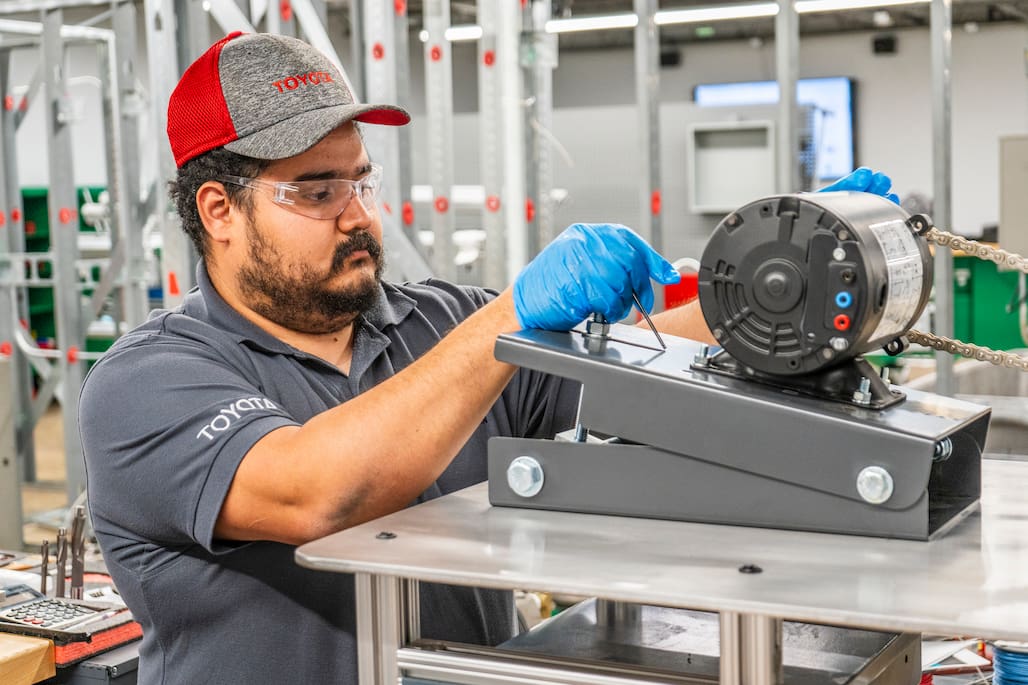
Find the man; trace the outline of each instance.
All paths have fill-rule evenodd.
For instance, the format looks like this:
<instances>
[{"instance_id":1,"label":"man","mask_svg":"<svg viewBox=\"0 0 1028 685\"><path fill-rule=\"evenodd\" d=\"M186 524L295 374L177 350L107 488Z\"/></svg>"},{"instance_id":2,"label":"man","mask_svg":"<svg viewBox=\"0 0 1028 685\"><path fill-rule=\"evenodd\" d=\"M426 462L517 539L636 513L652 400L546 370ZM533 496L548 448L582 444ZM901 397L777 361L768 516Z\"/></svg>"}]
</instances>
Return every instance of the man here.
<instances>
[{"instance_id":1,"label":"man","mask_svg":"<svg viewBox=\"0 0 1028 685\"><path fill-rule=\"evenodd\" d=\"M325 57L301 41L280 36L232 34L214 45L185 72L169 103L168 133L179 171L172 190L185 229L201 254L196 287L177 310L156 312L149 321L120 339L88 375L80 401L80 427L87 464L91 517L114 582L144 628L138 680L147 683L241 682L356 683L353 579L299 568L292 559L296 545L484 480L487 439L495 435L550 436L572 424L578 389L568 382L497 362L491 353L497 334L529 327L567 330L594 311L616 320L628 315L634 293L651 306L651 278L667 283L678 279L672 267L628 228L574 225L543 251L502 294L436 281L399 285L380 282L383 231L375 202L381 172L365 151L357 124L403 125L410 117L396 106L355 104L338 71ZM421 584L424 636L495 645L511 636L515 620L507 593ZM659 314L655 320L669 333L710 339L697 306Z\"/></svg>"}]
</instances>

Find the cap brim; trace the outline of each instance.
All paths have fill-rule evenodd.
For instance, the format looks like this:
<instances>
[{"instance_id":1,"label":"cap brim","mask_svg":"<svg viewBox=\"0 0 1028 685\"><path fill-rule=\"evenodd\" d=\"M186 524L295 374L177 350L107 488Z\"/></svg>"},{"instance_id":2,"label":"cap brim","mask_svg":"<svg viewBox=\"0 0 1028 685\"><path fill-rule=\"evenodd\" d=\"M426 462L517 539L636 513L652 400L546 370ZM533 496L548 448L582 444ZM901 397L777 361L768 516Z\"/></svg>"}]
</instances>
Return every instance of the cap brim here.
<instances>
[{"instance_id":1,"label":"cap brim","mask_svg":"<svg viewBox=\"0 0 1028 685\"><path fill-rule=\"evenodd\" d=\"M398 126L408 124L411 116L402 108L390 105L350 104L332 106L302 113L224 145L231 152L259 159L270 160L282 159L300 154L311 148L332 131L350 120L372 124Z\"/></svg>"}]
</instances>

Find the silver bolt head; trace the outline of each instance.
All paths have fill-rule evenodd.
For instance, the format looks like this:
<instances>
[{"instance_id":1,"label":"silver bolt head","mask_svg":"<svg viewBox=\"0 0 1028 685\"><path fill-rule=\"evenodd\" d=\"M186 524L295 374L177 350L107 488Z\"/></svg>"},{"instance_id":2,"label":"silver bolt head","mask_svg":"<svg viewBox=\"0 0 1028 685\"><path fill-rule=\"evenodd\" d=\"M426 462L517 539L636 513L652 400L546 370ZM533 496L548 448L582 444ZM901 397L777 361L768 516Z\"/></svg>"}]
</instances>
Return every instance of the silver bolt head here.
<instances>
[{"instance_id":1,"label":"silver bolt head","mask_svg":"<svg viewBox=\"0 0 1028 685\"><path fill-rule=\"evenodd\" d=\"M856 485L858 493L867 502L873 504L881 504L889 500L894 490L894 482L890 473L884 468L877 466L867 466L857 476Z\"/></svg>"},{"instance_id":2,"label":"silver bolt head","mask_svg":"<svg viewBox=\"0 0 1028 685\"><path fill-rule=\"evenodd\" d=\"M838 352L844 351L848 348L849 344L848 340L844 338L836 336L831 338L829 342L832 348Z\"/></svg>"},{"instance_id":3,"label":"silver bolt head","mask_svg":"<svg viewBox=\"0 0 1028 685\"><path fill-rule=\"evenodd\" d=\"M846 259L846 253L845 249L841 247L837 247L832 251L832 256L835 261L842 261Z\"/></svg>"},{"instance_id":4,"label":"silver bolt head","mask_svg":"<svg viewBox=\"0 0 1028 685\"><path fill-rule=\"evenodd\" d=\"M698 352L694 356L694 363L700 366L707 366L709 363L709 345L703 344Z\"/></svg>"},{"instance_id":5,"label":"silver bolt head","mask_svg":"<svg viewBox=\"0 0 1028 685\"><path fill-rule=\"evenodd\" d=\"M586 323L586 335L593 336L600 336L605 337L609 334L610 326L609 322L605 321L597 321L593 319L589 319Z\"/></svg>"},{"instance_id":6,"label":"silver bolt head","mask_svg":"<svg viewBox=\"0 0 1028 685\"><path fill-rule=\"evenodd\" d=\"M526 456L519 456L510 463L507 470L507 482L512 491L519 496L527 498L533 497L541 491L544 483L544 472L538 461L534 458Z\"/></svg>"}]
</instances>

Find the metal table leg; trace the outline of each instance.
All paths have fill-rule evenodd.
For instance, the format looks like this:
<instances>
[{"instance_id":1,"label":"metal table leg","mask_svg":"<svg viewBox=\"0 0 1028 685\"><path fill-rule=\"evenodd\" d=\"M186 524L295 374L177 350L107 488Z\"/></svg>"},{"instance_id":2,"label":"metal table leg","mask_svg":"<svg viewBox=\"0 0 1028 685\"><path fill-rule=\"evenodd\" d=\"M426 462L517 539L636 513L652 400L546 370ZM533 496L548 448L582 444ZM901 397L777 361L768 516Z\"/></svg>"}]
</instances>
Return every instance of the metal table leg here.
<instances>
[{"instance_id":1,"label":"metal table leg","mask_svg":"<svg viewBox=\"0 0 1028 685\"><path fill-rule=\"evenodd\" d=\"M420 634L420 617L418 593L418 581L358 572L355 577L357 632L358 685L397 685L400 676L397 663L397 653L400 648L417 639Z\"/></svg>"},{"instance_id":2,"label":"metal table leg","mask_svg":"<svg viewBox=\"0 0 1028 685\"><path fill-rule=\"evenodd\" d=\"M764 616L731 612L720 612L720 685L781 685L784 681L782 654L782 619Z\"/></svg>"},{"instance_id":3,"label":"metal table leg","mask_svg":"<svg viewBox=\"0 0 1028 685\"><path fill-rule=\"evenodd\" d=\"M380 650L375 641L376 637L374 617L379 614L375 599L374 586L376 577L366 573L357 573L355 577L356 619L356 641L359 685L374 685L378 682L375 656Z\"/></svg>"},{"instance_id":4,"label":"metal table leg","mask_svg":"<svg viewBox=\"0 0 1028 685\"><path fill-rule=\"evenodd\" d=\"M394 577L384 576L373 576L373 591L377 608L375 618L375 641L378 651L376 655L377 671L377 684L382 685L395 685L399 678L396 659L396 653L402 643L401 610L403 603L401 592L400 580Z\"/></svg>"},{"instance_id":5,"label":"metal table leg","mask_svg":"<svg viewBox=\"0 0 1028 685\"><path fill-rule=\"evenodd\" d=\"M748 614L744 614L740 616L741 656L741 672L744 685L780 685L785 682L782 657L782 619L771 617Z\"/></svg>"},{"instance_id":6,"label":"metal table leg","mask_svg":"<svg viewBox=\"0 0 1028 685\"><path fill-rule=\"evenodd\" d=\"M595 605L596 617L598 625L623 629L630 629L638 627L641 622L641 605L597 598Z\"/></svg>"},{"instance_id":7,"label":"metal table leg","mask_svg":"<svg viewBox=\"0 0 1028 685\"><path fill-rule=\"evenodd\" d=\"M719 681L721 685L741 685L741 661L740 650L741 646L740 627L740 617L738 613L732 612L721 612L719 616L720 628L720 638Z\"/></svg>"}]
</instances>

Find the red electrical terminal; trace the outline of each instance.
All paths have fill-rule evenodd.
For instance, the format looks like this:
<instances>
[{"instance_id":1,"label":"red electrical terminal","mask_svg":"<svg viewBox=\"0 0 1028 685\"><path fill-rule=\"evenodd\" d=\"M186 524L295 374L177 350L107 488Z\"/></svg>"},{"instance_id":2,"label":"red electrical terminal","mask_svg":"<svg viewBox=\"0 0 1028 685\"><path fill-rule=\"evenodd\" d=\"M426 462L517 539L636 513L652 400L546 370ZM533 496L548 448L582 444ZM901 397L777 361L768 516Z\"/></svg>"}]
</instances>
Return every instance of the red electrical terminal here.
<instances>
[{"instance_id":1,"label":"red electrical terminal","mask_svg":"<svg viewBox=\"0 0 1028 685\"><path fill-rule=\"evenodd\" d=\"M849 316L843 314L839 314L834 318L833 323L835 329L841 331L845 331L849 329L851 322Z\"/></svg>"}]
</instances>

